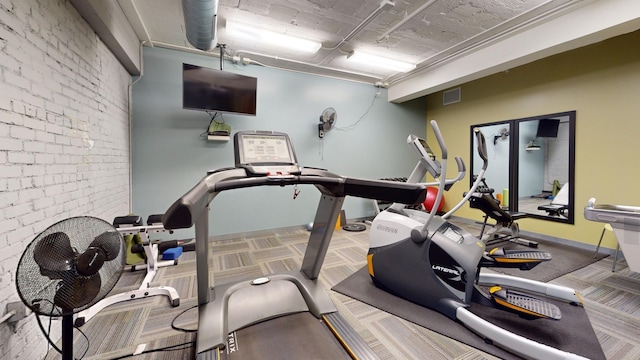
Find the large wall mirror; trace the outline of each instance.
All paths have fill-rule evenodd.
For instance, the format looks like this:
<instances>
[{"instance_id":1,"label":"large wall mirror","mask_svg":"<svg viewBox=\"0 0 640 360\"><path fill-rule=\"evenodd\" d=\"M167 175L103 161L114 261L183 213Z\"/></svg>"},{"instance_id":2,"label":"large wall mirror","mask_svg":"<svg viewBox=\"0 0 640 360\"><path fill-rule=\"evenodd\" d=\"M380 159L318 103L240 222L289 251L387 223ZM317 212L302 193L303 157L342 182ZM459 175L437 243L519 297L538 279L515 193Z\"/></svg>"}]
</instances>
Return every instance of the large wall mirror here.
<instances>
[{"instance_id":1,"label":"large wall mirror","mask_svg":"<svg viewBox=\"0 0 640 360\"><path fill-rule=\"evenodd\" d=\"M527 213L529 217L573 224L575 212L574 201L575 168L575 129L576 111L570 111L559 113L542 115L475 125L471 127L471 140L473 144L471 158L474 177L480 172L483 162L477 153L473 128L479 128L487 141L488 168L484 176L488 186L494 189L494 196L502 199L502 206L510 210Z\"/></svg>"}]
</instances>

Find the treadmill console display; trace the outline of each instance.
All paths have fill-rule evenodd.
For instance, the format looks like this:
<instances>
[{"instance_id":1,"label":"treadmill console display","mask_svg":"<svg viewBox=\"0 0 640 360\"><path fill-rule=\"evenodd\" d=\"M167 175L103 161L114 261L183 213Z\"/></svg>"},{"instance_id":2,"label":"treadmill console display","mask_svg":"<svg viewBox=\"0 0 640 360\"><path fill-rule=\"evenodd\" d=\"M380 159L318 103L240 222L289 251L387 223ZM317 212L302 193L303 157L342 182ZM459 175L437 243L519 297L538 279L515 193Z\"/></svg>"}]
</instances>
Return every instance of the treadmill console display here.
<instances>
[{"instance_id":1,"label":"treadmill console display","mask_svg":"<svg viewBox=\"0 0 640 360\"><path fill-rule=\"evenodd\" d=\"M268 131L242 131L236 133L234 139L236 167L240 167L245 168L250 175L259 176L283 176L300 174L300 169L290 140L287 134Z\"/></svg>"}]
</instances>

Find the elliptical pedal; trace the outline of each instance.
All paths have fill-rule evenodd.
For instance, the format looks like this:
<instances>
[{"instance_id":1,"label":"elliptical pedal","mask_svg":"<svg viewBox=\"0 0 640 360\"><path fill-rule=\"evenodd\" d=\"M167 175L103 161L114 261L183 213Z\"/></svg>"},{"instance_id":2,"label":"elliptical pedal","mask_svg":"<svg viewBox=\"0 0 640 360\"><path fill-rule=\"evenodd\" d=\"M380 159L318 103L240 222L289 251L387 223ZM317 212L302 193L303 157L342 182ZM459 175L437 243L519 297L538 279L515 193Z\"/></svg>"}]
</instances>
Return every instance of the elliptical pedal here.
<instances>
[{"instance_id":1,"label":"elliptical pedal","mask_svg":"<svg viewBox=\"0 0 640 360\"><path fill-rule=\"evenodd\" d=\"M556 320L560 320L562 316L561 311L557 306L529 295L508 289L504 289L499 286L494 286L489 290L495 302L500 305L520 313L541 318L548 318Z\"/></svg>"},{"instance_id":2,"label":"elliptical pedal","mask_svg":"<svg viewBox=\"0 0 640 360\"><path fill-rule=\"evenodd\" d=\"M520 262L525 261L548 261L552 259L552 255L550 253L541 251L533 250L519 250L499 248L495 248L489 251L489 255L497 261L503 261L507 262L512 261Z\"/></svg>"},{"instance_id":3,"label":"elliptical pedal","mask_svg":"<svg viewBox=\"0 0 640 360\"><path fill-rule=\"evenodd\" d=\"M549 261L553 258L550 253L534 250L518 250L499 248L494 248L487 252L479 264L480 267L518 268L521 270L530 270L544 261Z\"/></svg>"}]
</instances>

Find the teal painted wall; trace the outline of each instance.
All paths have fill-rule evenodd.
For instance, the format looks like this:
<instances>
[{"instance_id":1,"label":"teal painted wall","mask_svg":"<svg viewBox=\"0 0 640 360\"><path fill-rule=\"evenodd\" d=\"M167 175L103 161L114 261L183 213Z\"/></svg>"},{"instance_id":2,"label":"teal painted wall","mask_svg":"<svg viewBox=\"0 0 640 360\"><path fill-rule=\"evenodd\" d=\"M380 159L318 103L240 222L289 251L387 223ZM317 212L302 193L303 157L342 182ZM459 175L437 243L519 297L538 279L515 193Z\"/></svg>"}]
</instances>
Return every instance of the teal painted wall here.
<instances>
[{"instance_id":1,"label":"teal painted wall","mask_svg":"<svg viewBox=\"0 0 640 360\"><path fill-rule=\"evenodd\" d=\"M401 104L388 103L386 90L369 85L251 65L243 66L225 63L223 70L258 77L257 116L224 115L224 120L231 125L233 132L240 130L270 130L288 133L293 142L300 165L324 168L345 176L368 178L407 177L417 161L406 144L408 134L426 136L426 106L424 98ZM185 52L144 47L144 75L133 87L132 129L133 149L133 210L144 217L152 213L161 213L205 176L206 170L234 166L233 142L207 142L202 134L207 128L210 118L206 112L182 109L182 63L219 68L219 59ZM300 194L294 201L293 188L264 187L223 192L211 203L210 230L211 235L234 233L306 224L313 220L320 193L313 186L299 186ZM348 218L371 216L375 213L372 201L348 197L343 207ZM322 142L317 136L317 126L320 114L328 107L335 108L338 115L337 128L326 134ZM193 229L180 232L192 237Z\"/></svg>"},{"instance_id":2,"label":"teal painted wall","mask_svg":"<svg viewBox=\"0 0 640 360\"><path fill-rule=\"evenodd\" d=\"M502 193L503 189L508 188L509 170L509 145L510 137L495 140L494 137L500 135L502 129L510 130L510 126L507 122L502 124L484 125L479 127L485 138L487 149L488 168L484 176L489 187L495 189L496 193ZM477 142L474 135L472 148L473 154L473 175L478 175L483 165L483 161L477 151ZM462 182L462 188L470 188L473 177L467 177ZM449 204L452 208L459 200L456 200L454 204ZM444 135L447 141L447 135Z\"/></svg>"}]
</instances>

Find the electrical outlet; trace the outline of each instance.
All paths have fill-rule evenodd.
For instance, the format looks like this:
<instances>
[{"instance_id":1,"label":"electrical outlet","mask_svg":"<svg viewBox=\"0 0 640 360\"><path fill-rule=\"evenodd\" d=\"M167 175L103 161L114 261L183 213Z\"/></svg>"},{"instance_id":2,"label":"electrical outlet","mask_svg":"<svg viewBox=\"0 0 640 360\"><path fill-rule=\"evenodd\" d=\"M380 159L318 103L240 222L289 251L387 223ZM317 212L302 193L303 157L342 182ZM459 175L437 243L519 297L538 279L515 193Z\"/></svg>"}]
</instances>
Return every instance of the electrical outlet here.
<instances>
[{"instance_id":1,"label":"electrical outlet","mask_svg":"<svg viewBox=\"0 0 640 360\"><path fill-rule=\"evenodd\" d=\"M16 313L10 317L7 321L10 323L14 323L25 318L28 314L27 313L27 308L22 301L16 301L15 302L11 302L6 305L6 313L13 311Z\"/></svg>"}]
</instances>

